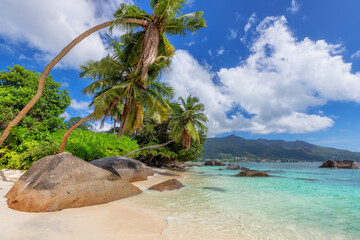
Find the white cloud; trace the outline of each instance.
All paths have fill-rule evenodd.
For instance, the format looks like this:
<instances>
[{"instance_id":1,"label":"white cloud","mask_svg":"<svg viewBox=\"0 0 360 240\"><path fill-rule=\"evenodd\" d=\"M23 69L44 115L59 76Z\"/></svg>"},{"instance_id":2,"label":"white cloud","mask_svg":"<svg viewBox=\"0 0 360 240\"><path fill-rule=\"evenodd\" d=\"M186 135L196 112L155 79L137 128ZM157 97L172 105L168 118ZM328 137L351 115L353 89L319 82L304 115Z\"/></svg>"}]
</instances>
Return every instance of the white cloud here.
<instances>
[{"instance_id":1,"label":"white cloud","mask_svg":"<svg viewBox=\"0 0 360 240\"><path fill-rule=\"evenodd\" d=\"M360 50L358 50L358 51L351 55L351 59L356 59L360 58Z\"/></svg>"},{"instance_id":2,"label":"white cloud","mask_svg":"<svg viewBox=\"0 0 360 240\"><path fill-rule=\"evenodd\" d=\"M209 49L208 53L210 57L211 55L212 57L212 49Z\"/></svg>"},{"instance_id":3,"label":"white cloud","mask_svg":"<svg viewBox=\"0 0 360 240\"><path fill-rule=\"evenodd\" d=\"M66 121L70 119L70 115L66 112L64 112L64 113L60 115L60 117L64 118L65 122Z\"/></svg>"},{"instance_id":4,"label":"white cloud","mask_svg":"<svg viewBox=\"0 0 360 240\"><path fill-rule=\"evenodd\" d=\"M236 39L237 35L237 31L233 29L230 29L229 31L228 40L231 40Z\"/></svg>"},{"instance_id":5,"label":"white cloud","mask_svg":"<svg viewBox=\"0 0 360 240\"><path fill-rule=\"evenodd\" d=\"M67 82L62 82L61 85L62 87L67 88L71 85Z\"/></svg>"},{"instance_id":6,"label":"white cloud","mask_svg":"<svg viewBox=\"0 0 360 240\"><path fill-rule=\"evenodd\" d=\"M190 47L194 45L195 43L195 41L190 41L192 42L183 43L187 46Z\"/></svg>"},{"instance_id":7,"label":"white cloud","mask_svg":"<svg viewBox=\"0 0 360 240\"><path fill-rule=\"evenodd\" d=\"M4 38L9 45L21 45L25 44L38 52L33 56L27 56L42 62L47 62L53 58L69 43L80 34L91 27L108 20L112 19L112 14L119 4L127 0L108 0L104 2L81 0L71 1L73 0L34 0L30 1L26 0L3 0L1 4L0 13L0 37ZM79 65L89 58L98 59L106 55L105 45L101 38L99 33L94 33L80 43L59 63L58 67L71 68L77 69Z\"/></svg>"},{"instance_id":8,"label":"white cloud","mask_svg":"<svg viewBox=\"0 0 360 240\"><path fill-rule=\"evenodd\" d=\"M78 101L74 99L73 100L72 98L71 103L69 107L74 109L77 110L81 110L85 111L89 109L89 106L90 102L82 101Z\"/></svg>"},{"instance_id":9,"label":"white cloud","mask_svg":"<svg viewBox=\"0 0 360 240\"><path fill-rule=\"evenodd\" d=\"M110 130L113 126L113 124L106 122L104 122L104 124L102 128L100 128L101 124L101 120L96 122L94 123L96 124L93 124L94 129L96 132L100 132L105 131L103 132Z\"/></svg>"},{"instance_id":10,"label":"white cloud","mask_svg":"<svg viewBox=\"0 0 360 240\"><path fill-rule=\"evenodd\" d=\"M220 56L224 54L225 52L225 50L223 46L221 47L217 50L217 56Z\"/></svg>"},{"instance_id":11,"label":"white cloud","mask_svg":"<svg viewBox=\"0 0 360 240\"><path fill-rule=\"evenodd\" d=\"M291 2L291 6L287 9L289 11L293 14L297 13L300 9L300 5L299 4L296 0L292 0Z\"/></svg>"},{"instance_id":12,"label":"white cloud","mask_svg":"<svg viewBox=\"0 0 360 240\"><path fill-rule=\"evenodd\" d=\"M256 21L257 20L256 13L252 13L252 14L249 18L247 23L244 28L245 33L249 32L248 31L251 27Z\"/></svg>"},{"instance_id":13,"label":"white cloud","mask_svg":"<svg viewBox=\"0 0 360 240\"><path fill-rule=\"evenodd\" d=\"M244 30L245 34L244 36L240 38L241 42L245 44L246 38L248 34L249 29L255 24L257 20L256 13L252 13L248 20L247 24L244 26Z\"/></svg>"},{"instance_id":14,"label":"white cloud","mask_svg":"<svg viewBox=\"0 0 360 240\"><path fill-rule=\"evenodd\" d=\"M308 39L298 40L288 28L285 17L268 17L256 27L258 36L251 44L249 57L238 66L233 68L224 68L213 74L209 69L199 64L187 51L178 50L173 60L173 67L164 77L174 88L177 96L186 97L190 94L198 96L205 105L209 120L208 127L210 136L232 131L246 131L258 134L277 133L303 133L317 131L333 126L334 122L331 116L309 112L310 107L319 107L330 101L352 101L360 103L360 73L351 73L351 63L345 63L341 55L338 55L340 46L327 43L323 40L315 41Z\"/></svg>"}]
</instances>

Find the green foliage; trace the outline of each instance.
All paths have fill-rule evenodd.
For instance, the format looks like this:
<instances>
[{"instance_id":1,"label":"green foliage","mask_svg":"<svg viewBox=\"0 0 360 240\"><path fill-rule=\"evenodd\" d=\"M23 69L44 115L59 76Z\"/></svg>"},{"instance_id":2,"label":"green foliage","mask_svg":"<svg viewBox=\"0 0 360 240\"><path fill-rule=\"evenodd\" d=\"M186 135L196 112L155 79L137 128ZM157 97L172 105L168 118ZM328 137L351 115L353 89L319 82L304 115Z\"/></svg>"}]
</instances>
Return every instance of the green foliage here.
<instances>
[{"instance_id":1,"label":"green foliage","mask_svg":"<svg viewBox=\"0 0 360 240\"><path fill-rule=\"evenodd\" d=\"M204 153L203 146L206 140L206 135L204 131L199 131L199 142L194 142L189 150L185 149L181 143L173 142L166 146L142 151L137 153L137 159L139 159L148 165L160 167L170 162L177 161L196 161L200 158L202 158L202 154ZM141 147L151 146L159 144L165 143L173 139L171 135L171 127L170 123L171 119L158 125L155 121L148 117L145 117L144 122L144 126L142 130L138 131L131 135L131 138L137 141Z\"/></svg>"},{"instance_id":2,"label":"green foliage","mask_svg":"<svg viewBox=\"0 0 360 240\"><path fill-rule=\"evenodd\" d=\"M91 161L95 159L113 156L122 156L129 152L139 148L139 145L128 137L123 135L120 140L114 134L100 133L95 133L91 131L86 131L79 129L75 129L72 133L69 138L65 150L67 152L69 152L78 157L85 160ZM64 132L59 135L63 136Z\"/></svg>"},{"instance_id":3,"label":"green foliage","mask_svg":"<svg viewBox=\"0 0 360 240\"><path fill-rule=\"evenodd\" d=\"M18 143L18 146L10 145L0 149L0 168L28 169L34 162L46 156L52 155L56 154L59 149L61 142L66 130L59 130L43 136L39 139L31 135L26 134L27 130L21 126L17 126L11 134L11 142ZM76 129L71 134L67 143L65 151L70 153L84 160L91 161L95 159L113 156L122 156L129 152L139 148L137 143L129 138L130 137L123 136L119 142L115 135L104 133L93 133L95 132L80 129Z\"/></svg>"},{"instance_id":4,"label":"green foliage","mask_svg":"<svg viewBox=\"0 0 360 240\"><path fill-rule=\"evenodd\" d=\"M33 162L47 155L55 153L58 146L54 143L47 140L50 135L57 131L64 128L63 118L59 117L70 103L70 98L67 91L61 89L61 84L54 81L50 75L46 78L44 91L43 95L17 126L13 128L2 149L0 149L0 168L6 167L13 168L26 169L30 167ZM15 64L13 67L8 67L6 71L0 71L0 132L1 134L8 124L26 105L33 97L37 91L40 74Z\"/></svg>"},{"instance_id":5,"label":"green foliage","mask_svg":"<svg viewBox=\"0 0 360 240\"><path fill-rule=\"evenodd\" d=\"M1 111L0 116L0 129L4 129L8 124L26 105L32 98L36 94L39 80L39 73L26 69L19 65L15 65L12 67L7 67L8 71L0 71L0 107ZM59 117L70 103L70 98L67 91L61 89L61 84L54 81L50 75L46 79L44 93L40 99L22 120L19 124L19 126L30 128L40 128L39 123L50 131L53 131L63 127L62 121Z\"/></svg>"},{"instance_id":6,"label":"green foliage","mask_svg":"<svg viewBox=\"0 0 360 240\"><path fill-rule=\"evenodd\" d=\"M65 127L75 124L80 118L72 118L64 124L63 119L59 117L70 103L70 99L66 90L60 90L61 85L53 80L51 76L47 78L43 95L35 105L23 119L18 126L14 127L6 141L4 146L0 150L0 168L28 169L34 162L46 156L56 154L59 149L62 139L66 131ZM8 123L27 103L36 93L38 84L39 74L17 65L5 71L0 72L0 109L2 109L0 116L0 134ZM127 137L122 137L120 141L113 135L102 133L95 133L91 131L87 131L92 125L85 123L73 132L69 139L65 150L82 159L89 161L99 158L118 155L123 155L139 147L136 142L131 140Z\"/></svg>"}]
</instances>

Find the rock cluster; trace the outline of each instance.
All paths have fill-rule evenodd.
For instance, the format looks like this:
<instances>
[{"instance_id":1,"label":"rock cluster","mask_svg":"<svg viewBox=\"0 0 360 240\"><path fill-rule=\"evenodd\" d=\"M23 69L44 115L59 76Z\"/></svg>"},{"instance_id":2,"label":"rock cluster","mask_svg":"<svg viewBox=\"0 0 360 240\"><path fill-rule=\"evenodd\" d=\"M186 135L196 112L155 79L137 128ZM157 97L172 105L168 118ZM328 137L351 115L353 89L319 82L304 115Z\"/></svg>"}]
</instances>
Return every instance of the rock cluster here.
<instances>
[{"instance_id":1,"label":"rock cluster","mask_svg":"<svg viewBox=\"0 0 360 240\"><path fill-rule=\"evenodd\" d=\"M63 154L45 157L34 163L24 175L23 174L6 195L8 206L12 209L29 212L47 212L56 211L67 208L81 207L86 206L105 203L141 193L140 189L128 182L123 180L117 175L109 171L104 170L89 163L68 153L61 153Z\"/></svg>"},{"instance_id":2,"label":"rock cluster","mask_svg":"<svg viewBox=\"0 0 360 240\"><path fill-rule=\"evenodd\" d=\"M225 166L227 165L221 162L216 160L214 161L208 160L210 161L207 161L203 164L206 166Z\"/></svg>"},{"instance_id":3,"label":"rock cluster","mask_svg":"<svg viewBox=\"0 0 360 240\"><path fill-rule=\"evenodd\" d=\"M320 167L321 168L338 168L355 169L360 169L360 166L356 161L352 160L345 160L341 161L337 160L328 160L324 162L323 163Z\"/></svg>"}]
</instances>

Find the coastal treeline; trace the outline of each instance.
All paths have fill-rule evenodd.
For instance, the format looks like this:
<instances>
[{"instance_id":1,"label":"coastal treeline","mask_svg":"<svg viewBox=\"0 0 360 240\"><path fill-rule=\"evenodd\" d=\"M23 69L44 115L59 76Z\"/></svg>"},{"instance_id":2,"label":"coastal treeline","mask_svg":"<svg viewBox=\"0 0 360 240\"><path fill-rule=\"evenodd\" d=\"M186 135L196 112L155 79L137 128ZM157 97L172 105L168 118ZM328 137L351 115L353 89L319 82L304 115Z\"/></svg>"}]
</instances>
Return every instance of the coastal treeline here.
<instances>
[{"instance_id":1,"label":"coastal treeline","mask_svg":"<svg viewBox=\"0 0 360 240\"><path fill-rule=\"evenodd\" d=\"M122 4L114 14L114 20L92 28L78 37L71 43L47 66L42 74L17 66L9 67L7 71L2 71L0 78L0 94L5 98L0 103L4 113L0 117L1 134L0 167L28 169L33 162L45 156L67 151L87 161L109 156L121 156L126 154L132 157L136 157L149 164L159 166L175 160L183 161L192 160L202 156L207 129L204 125L207 119L204 113L204 107L196 96L185 96L175 100L173 90L161 77L163 71L171 66L171 59L175 53L175 49L168 40L167 35L178 35L185 36L189 31L193 33L206 26L202 11L183 15L180 11L186 2L182 0L176 1L164 0L149 2L153 13L148 13L133 5ZM99 60L89 60L80 66L80 77L89 79L93 82L81 92L93 98L89 108L90 114L81 118L73 118L66 122L60 116L71 102L67 92L50 77L43 78L57 62L79 42L93 32L110 25L110 32L117 27L128 30L118 39L108 36L107 40L111 49L109 55ZM94 132L89 122L100 121L102 127L106 121L114 121L114 127L107 133Z\"/></svg>"}]
</instances>

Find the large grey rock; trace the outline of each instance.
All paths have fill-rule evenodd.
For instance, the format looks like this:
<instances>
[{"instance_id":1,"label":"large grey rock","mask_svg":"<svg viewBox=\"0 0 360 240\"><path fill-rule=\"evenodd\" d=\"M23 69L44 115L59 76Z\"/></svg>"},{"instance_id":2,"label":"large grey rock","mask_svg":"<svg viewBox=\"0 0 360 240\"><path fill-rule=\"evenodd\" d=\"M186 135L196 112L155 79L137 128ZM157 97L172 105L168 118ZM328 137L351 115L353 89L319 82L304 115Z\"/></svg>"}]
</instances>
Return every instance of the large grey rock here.
<instances>
[{"instance_id":1,"label":"large grey rock","mask_svg":"<svg viewBox=\"0 0 360 240\"><path fill-rule=\"evenodd\" d=\"M360 166L356 161L352 160L345 160L341 161L337 160L328 160L324 162L323 163L320 167L321 168L338 168L355 169L360 169Z\"/></svg>"},{"instance_id":2,"label":"large grey rock","mask_svg":"<svg viewBox=\"0 0 360 240\"><path fill-rule=\"evenodd\" d=\"M110 172L97 167L87 162L68 153L61 153L63 154L45 157L34 163L29 169L15 184L6 195L8 206L12 209L29 212L47 212L56 211L67 208L81 207L86 206L105 203L141 193L141 190L128 182L123 180L118 176Z\"/></svg>"},{"instance_id":3,"label":"large grey rock","mask_svg":"<svg viewBox=\"0 0 360 240\"><path fill-rule=\"evenodd\" d=\"M109 157L92 161L90 163L98 167L102 168L111 172L121 177L121 179L131 182L140 181L146 180L148 176L155 175L152 169L148 167L140 161L127 157L115 156L117 157Z\"/></svg>"}]
</instances>

